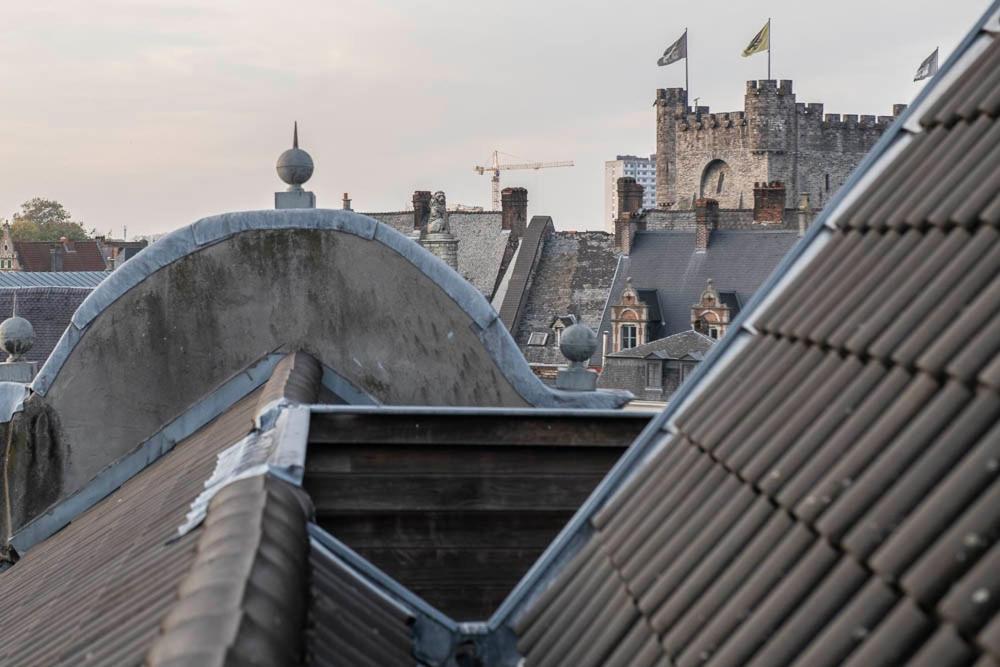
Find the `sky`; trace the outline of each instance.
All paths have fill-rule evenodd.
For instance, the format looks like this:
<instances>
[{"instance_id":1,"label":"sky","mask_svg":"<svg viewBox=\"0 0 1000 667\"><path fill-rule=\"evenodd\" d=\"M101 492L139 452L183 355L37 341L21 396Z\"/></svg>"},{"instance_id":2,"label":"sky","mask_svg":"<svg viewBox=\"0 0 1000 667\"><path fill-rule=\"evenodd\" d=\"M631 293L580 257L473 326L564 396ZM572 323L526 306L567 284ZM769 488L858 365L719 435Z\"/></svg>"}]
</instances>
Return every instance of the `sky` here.
<instances>
[{"instance_id":1,"label":"sky","mask_svg":"<svg viewBox=\"0 0 1000 667\"><path fill-rule=\"evenodd\" d=\"M501 185L527 187L530 215L552 215L559 229L598 229L602 220L604 162L622 153L651 154L655 149L655 89L684 85L684 63L657 68L656 58L688 27L691 95L715 112L742 110L745 81L766 76L766 54L743 59L739 53L770 16L772 20L772 78L793 79L798 102L823 102L827 113L890 114L892 103L909 102L923 85L911 81L918 64L939 45L942 64L989 4L988 0L757 0L592 2L588 0L396 0L300 0L294 3L253 0L38 0L6 4L0 35L0 129L0 218L9 218L25 200L37 196L59 200L87 228L117 236L163 233L215 213L273 207L273 192L282 188L273 167L279 153L290 146L292 122L299 121L300 145L311 153L317 168L309 185L321 207L339 208L343 192L350 192L355 211L404 211L414 190L445 190L450 205L490 206L490 179L473 171L499 149L507 161L575 161L574 168L502 172Z\"/></svg>"}]
</instances>

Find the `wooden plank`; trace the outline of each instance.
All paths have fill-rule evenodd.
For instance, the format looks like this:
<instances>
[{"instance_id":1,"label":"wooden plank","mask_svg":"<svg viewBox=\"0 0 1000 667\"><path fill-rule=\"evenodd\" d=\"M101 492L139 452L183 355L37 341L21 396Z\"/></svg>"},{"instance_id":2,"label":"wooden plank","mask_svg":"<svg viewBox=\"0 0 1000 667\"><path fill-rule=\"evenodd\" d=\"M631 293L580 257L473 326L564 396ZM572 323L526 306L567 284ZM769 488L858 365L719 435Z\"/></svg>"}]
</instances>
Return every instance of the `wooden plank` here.
<instances>
[{"instance_id":1,"label":"wooden plank","mask_svg":"<svg viewBox=\"0 0 1000 667\"><path fill-rule=\"evenodd\" d=\"M627 447L649 421L646 415L627 413L613 417L576 417L473 415L410 415L317 413L312 416L309 438L311 444L337 443L405 444L410 446L451 444L456 445L515 445Z\"/></svg>"},{"instance_id":2,"label":"wooden plank","mask_svg":"<svg viewBox=\"0 0 1000 667\"><path fill-rule=\"evenodd\" d=\"M487 475L480 476L439 474L387 475L353 473L342 475L310 475L303 484L319 513L355 510L386 511L398 510L421 511L454 510L576 510L603 477L596 475L527 475L509 476Z\"/></svg>"},{"instance_id":3,"label":"wooden plank","mask_svg":"<svg viewBox=\"0 0 1000 667\"><path fill-rule=\"evenodd\" d=\"M319 525L355 550L392 546L412 548L475 548L495 546L507 546L525 549L545 549L572 516L572 510L556 511L510 512L419 512L373 513L369 511L350 513L331 513L316 512Z\"/></svg>"},{"instance_id":4,"label":"wooden plank","mask_svg":"<svg viewBox=\"0 0 1000 667\"><path fill-rule=\"evenodd\" d=\"M502 474L530 472L606 474L625 450L618 447L578 447L556 448L551 447L449 446L428 445L417 448L406 445L350 444L311 446L306 462L306 475L329 473L372 473L377 472L394 473L435 472L456 474L488 472Z\"/></svg>"}]
</instances>

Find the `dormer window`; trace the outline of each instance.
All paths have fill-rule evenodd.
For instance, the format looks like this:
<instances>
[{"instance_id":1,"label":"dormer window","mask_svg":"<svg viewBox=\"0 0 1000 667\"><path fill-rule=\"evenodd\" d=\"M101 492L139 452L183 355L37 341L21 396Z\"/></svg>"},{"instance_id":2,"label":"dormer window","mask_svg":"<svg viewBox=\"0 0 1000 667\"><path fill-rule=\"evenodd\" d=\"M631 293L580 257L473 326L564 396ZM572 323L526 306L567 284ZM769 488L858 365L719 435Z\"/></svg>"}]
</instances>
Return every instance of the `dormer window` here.
<instances>
[{"instance_id":1,"label":"dormer window","mask_svg":"<svg viewBox=\"0 0 1000 667\"><path fill-rule=\"evenodd\" d=\"M633 324L625 324L621 326L621 349L628 349L636 347L637 343L637 326Z\"/></svg>"}]
</instances>

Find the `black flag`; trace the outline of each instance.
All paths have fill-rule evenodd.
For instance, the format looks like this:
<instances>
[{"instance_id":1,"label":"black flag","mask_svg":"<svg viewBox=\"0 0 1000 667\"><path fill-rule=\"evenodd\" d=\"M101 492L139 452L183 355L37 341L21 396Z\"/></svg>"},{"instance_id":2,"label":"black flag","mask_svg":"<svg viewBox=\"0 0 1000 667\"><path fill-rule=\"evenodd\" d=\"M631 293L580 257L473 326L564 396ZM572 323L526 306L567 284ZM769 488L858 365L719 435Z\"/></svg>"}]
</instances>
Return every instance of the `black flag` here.
<instances>
[{"instance_id":1,"label":"black flag","mask_svg":"<svg viewBox=\"0 0 1000 667\"><path fill-rule=\"evenodd\" d=\"M671 64L687 57L687 30L683 35L665 50L664 54L658 59L657 64L663 66Z\"/></svg>"}]
</instances>

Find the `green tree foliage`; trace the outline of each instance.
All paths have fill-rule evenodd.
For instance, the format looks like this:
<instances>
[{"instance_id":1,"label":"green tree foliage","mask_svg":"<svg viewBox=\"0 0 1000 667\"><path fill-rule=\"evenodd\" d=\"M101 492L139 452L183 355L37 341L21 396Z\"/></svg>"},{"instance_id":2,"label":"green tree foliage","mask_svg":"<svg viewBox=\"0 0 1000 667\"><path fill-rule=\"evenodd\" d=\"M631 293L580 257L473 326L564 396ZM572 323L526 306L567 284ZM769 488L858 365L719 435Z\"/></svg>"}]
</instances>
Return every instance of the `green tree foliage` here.
<instances>
[{"instance_id":1,"label":"green tree foliage","mask_svg":"<svg viewBox=\"0 0 1000 667\"><path fill-rule=\"evenodd\" d=\"M79 223L72 221L70 213L59 202L36 197L24 203L19 213L15 213L11 222L11 234L13 239L28 241L58 241L62 236L72 240L82 240L90 237Z\"/></svg>"}]
</instances>

